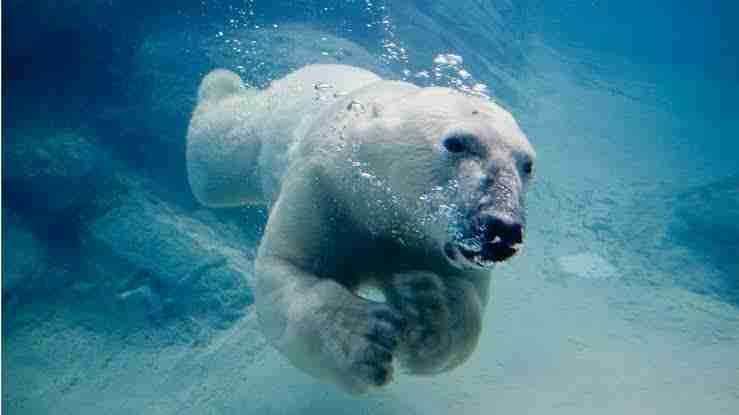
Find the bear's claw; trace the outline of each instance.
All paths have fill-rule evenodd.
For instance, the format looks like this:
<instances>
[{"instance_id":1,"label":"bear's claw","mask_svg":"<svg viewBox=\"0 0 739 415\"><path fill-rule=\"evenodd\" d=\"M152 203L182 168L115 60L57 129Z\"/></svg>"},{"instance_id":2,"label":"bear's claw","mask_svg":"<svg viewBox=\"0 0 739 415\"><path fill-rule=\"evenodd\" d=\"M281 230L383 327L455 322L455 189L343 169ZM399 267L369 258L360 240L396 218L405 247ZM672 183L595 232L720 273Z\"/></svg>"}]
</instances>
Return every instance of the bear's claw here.
<instances>
[{"instance_id":1,"label":"bear's claw","mask_svg":"<svg viewBox=\"0 0 739 415\"><path fill-rule=\"evenodd\" d=\"M444 354L449 346L450 340L449 336L450 312L444 285L440 278L434 274L421 271L394 275L392 283L393 295L388 298L391 304L399 309L409 322L408 326L403 332L400 348L401 362L412 373L422 374L428 372L432 363L439 361L438 357Z\"/></svg>"},{"instance_id":2,"label":"bear's claw","mask_svg":"<svg viewBox=\"0 0 739 415\"><path fill-rule=\"evenodd\" d=\"M353 336L345 340L345 348L349 351L346 356L348 364L338 375L346 381L342 383L347 390L353 393L363 393L374 387L381 387L387 384L392 380L393 370L393 355L399 344L406 322L399 312L391 308L388 304L380 303L373 303L363 306L368 311L363 320L353 320L353 323L348 321L344 324L349 324L348 331L353 332Z\"/></svg>"}]
</instances>

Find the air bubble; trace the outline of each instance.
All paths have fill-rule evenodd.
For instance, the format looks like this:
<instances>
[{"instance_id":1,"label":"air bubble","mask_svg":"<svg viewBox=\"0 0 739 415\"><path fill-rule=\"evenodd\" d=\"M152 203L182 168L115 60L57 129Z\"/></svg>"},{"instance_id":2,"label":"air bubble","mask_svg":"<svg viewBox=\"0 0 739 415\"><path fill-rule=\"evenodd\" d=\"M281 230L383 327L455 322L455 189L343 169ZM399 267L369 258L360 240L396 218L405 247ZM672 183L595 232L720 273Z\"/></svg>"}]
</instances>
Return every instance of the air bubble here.
<instances>
[{"instance_id":1,"label":"air bubble","mask_svg":"<svg viewBox=\"0 0 739 415\"><path fill-rule=\"evenodd\" d=\"M478 84L473 85L472 89L477 92L482 93L487 93L488 89L487 85L480 83L476 83Z\"/></svg>"},{"instance_id":2,"label":"air bubble","mask_svg":"<svg viewBox=\"0 0 739 415\"><path fill-rule=\"evenodd\" d=\"M314 89L317 90L325 90L333 88L334 87L330 84L322 82L317 82L319 83L314 84Z\"/></svg>"},{"instance_id":3,"label":"air bubble","mask_svg":"<svg viewBox=\"0 0 739 415\"><path fill-rule=\"evenodd\" d=\"M458 244L464 249L468 251L478 253L482 251L482 243L476 238L467 238L459 241Z\"/></svg>"},{"instance_id":4,"label":"air bubble","mask_svg":"<svg viewBox=\"0 0 739 415\"><path fill-rule=\"evenodd\" d=\"M433 63L440 65L457 66L461 65L463 62L462 56L454 54L448 53L450 54L439 54L433 59Z\"/></svg>"}]
</instances>

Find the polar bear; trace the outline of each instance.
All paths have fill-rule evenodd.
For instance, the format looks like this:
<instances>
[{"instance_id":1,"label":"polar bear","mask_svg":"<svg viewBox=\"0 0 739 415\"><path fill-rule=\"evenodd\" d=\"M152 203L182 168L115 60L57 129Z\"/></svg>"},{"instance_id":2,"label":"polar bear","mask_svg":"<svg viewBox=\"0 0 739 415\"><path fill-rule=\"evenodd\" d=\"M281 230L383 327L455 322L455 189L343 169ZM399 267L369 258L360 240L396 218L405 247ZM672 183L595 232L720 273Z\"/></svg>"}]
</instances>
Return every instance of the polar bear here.
<instances>
[{"instance_id":1,"label":"polar bear","mask_svg":"<svg viewBox=\"0 0 739 415\"><path fill-rule=\"evenodd\" d=\"M524 240L524 195L532 175L535 152L511 114L492 102L442 87L421 88L406 82L383 80L367 70L341 65L309 65L290 74L261 91L245 87L238 75L225 70L214 70L203 79L187 136L187 169L192 191L201 204L216 207L262 204L269 208L269 220L255 260L257 314L264 334L297 368L355 394L386 385L392 379L394 361L411 374L428 375L447 371L461 364L475 350L488 297L491 265L515 255ZM356 294L360 286L372 286L384 293L385 301L374 301Z\"/></svg>"}]
</instances>

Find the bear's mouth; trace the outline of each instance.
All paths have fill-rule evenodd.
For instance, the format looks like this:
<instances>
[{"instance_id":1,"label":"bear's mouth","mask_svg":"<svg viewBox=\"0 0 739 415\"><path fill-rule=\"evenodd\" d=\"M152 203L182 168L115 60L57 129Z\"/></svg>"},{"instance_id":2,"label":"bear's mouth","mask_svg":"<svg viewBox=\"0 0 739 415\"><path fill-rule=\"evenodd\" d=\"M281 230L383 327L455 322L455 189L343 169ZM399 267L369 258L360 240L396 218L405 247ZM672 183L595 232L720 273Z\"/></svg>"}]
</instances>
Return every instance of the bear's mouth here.
<instances>
[{"instance_id":1,"label":"bear's mouth","mask_svg":"<svg viewBox=\"0 0 739 415\"><path fill-rule=\"evenodd\" d=\"M490 241L481 242L479 238L472 237L453 241L446 244L444 249L445 253L449 259L455 262L463 262L472 267L485 268L491 268L496 263L504 261L510 258L520 251L522 243L508 243L500 238L496 237Z\"/></svg>"},{"instance_id":2,"label":"bear's mouth","mask_svg":"<svg viewBox=\"0 0 739 415\"><path fill-rule=\"evenodd\" d=\"M524 237L524 221L522 217L487 210L479 212L468 221L469 226L455 236L454 240L444 247L445 253L450 260L463 266L468 267L490 268L496 263L507 260L519 252L522 246Z\"/></svg>"}]
</instances>

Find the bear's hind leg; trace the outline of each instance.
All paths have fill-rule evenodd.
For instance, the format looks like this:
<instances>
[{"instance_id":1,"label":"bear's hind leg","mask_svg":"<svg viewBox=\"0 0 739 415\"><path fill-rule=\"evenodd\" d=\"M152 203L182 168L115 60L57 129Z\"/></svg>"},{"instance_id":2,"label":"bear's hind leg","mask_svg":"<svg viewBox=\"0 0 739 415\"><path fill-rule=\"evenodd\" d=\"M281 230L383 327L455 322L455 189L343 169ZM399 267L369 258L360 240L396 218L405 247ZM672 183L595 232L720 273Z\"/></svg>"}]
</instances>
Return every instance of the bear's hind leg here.
<instances>
[{"instance_id":1,"label":"bear's hind leg","mask_svg":"<svg viewBox=\"0 0 739 415\"><path fill-rule=\"evenodd\" d=\"M262 145L258 131L259 121L264 115L261 95L258 90L245 87L240 77L235 73L222 69L216 69L205 76L201 84L198 95L198 103L191 119L187 137L187 165L188 177L192 192L198 201L204 205L212 207L229 207L247 204L266 204L261 187L258 165L258 160Z\"/></svg>"}]
</instances>

